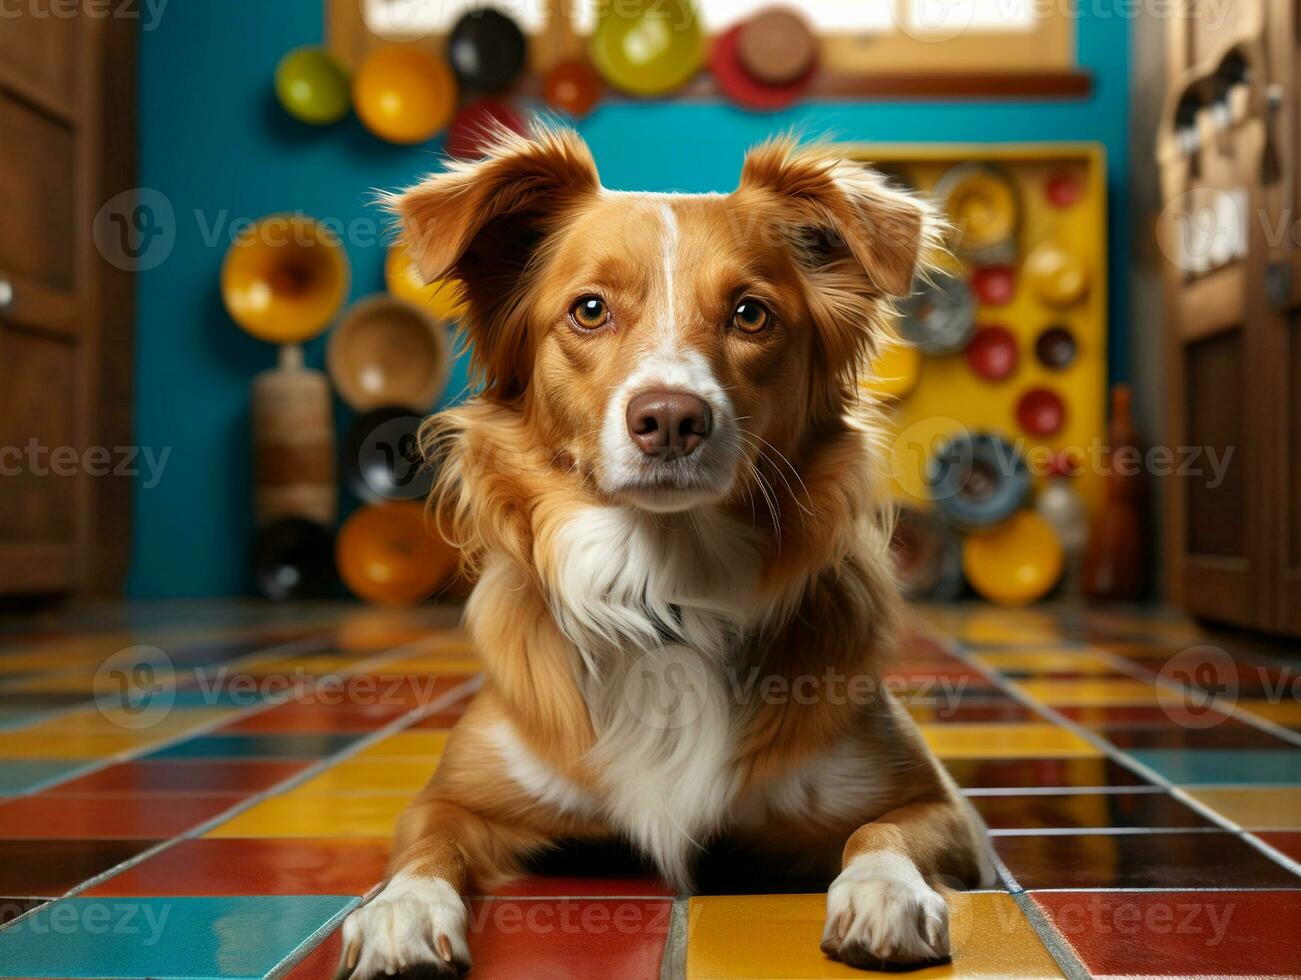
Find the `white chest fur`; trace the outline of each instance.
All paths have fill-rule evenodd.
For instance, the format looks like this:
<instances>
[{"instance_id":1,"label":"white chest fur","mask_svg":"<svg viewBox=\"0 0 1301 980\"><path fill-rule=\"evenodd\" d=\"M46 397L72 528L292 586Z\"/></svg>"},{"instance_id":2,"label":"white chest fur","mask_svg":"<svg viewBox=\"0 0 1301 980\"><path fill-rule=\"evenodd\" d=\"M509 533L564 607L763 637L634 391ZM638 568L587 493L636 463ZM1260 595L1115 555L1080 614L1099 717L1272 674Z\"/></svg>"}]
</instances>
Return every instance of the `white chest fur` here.
<instances>
[{"instance_id":1,"label":"white chest fur","mask_svg":"<svg viewBox=\"0 0 1301 980\"><path fill-rule=\"evenodd\" d=\"M605 791L602 807L608 819L656 861L668 878L685 882L692 851L725 820L736 793L734 738L746 708L735 696L736 653L769 613L755 599L761 557L752 535L721 515L700 512L680 521L620 507L593 507L571 516L556 535L560 572L549 593L555 620L580 653L585 671L582 686L599 738L592 757Z\"/></svg>"}]
</instances>

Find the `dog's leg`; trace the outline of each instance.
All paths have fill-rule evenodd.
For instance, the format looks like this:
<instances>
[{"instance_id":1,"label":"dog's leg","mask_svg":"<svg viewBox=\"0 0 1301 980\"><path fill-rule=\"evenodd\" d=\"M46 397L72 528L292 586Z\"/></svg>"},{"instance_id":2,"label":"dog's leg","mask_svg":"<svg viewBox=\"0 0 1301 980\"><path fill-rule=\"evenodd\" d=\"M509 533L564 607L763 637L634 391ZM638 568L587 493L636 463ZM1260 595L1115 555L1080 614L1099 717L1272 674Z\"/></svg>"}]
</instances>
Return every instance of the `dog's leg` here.
<instances>
[{"instance_id":1,"label":"dog's leg","mask_svg":"<svg viewBox=\"0 0 1301 980\"><path fill-rule=\"evenodd\" d=\"M512 870L516 856L542 843L537 837L488 821L455 803L439 799L421 799L411 805L399 820L389 878L379 893L345 920L343 938L344 952L337 977L357 980L396 975L451 978L469 969L470 959L467 938L467 909L462 896L471 883L488 882Z\"/></svg>"},{"instance_id":2,"label":"dog's leg","mask_svg":"<svg viewBox=\"0 0 1301 980\"><path fill-rule=\"evenodd\" d=\"M845 846L841 872L828 890L828 916L820 948L830 957L860 968L883 968L916 965L949 957L948 910L944 897L927 882L941 876L976 885L985 878L985 858L978 831L957 799L945 798L931 802L915 802L889 812L856 830Z\"/></svg>"}]
</instances>

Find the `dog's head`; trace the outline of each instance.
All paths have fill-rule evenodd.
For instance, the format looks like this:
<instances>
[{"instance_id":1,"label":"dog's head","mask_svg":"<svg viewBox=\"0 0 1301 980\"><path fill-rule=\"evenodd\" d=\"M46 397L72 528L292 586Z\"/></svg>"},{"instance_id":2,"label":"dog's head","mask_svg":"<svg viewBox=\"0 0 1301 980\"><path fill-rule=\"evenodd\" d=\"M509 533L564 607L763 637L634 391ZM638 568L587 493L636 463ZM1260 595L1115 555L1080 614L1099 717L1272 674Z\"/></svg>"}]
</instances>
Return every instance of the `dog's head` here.
<instances>
[{"instance_id":1,"label":"dog's head","mask_svg":"<svg viewBox=\"0 0 1301 980\"><path fill-rule=\"evenodd\" d=\"M543 450L605 497L652 511L678 511L755 494L759 459L797 458L818 430L838 423L857 396L854 377L879 342L891 298L907 294L929 229L925 206L865 168L781 139L756 148L746 158L739 188L729 195L675 195L613 192L602 188L590 153L576 133L549 130L532 139L504 136L483 161L453 166L393 199L408 246L427 279L453 276L464 285L474 369L486 398L517 406Z\"/></svg>"}]
</instances>

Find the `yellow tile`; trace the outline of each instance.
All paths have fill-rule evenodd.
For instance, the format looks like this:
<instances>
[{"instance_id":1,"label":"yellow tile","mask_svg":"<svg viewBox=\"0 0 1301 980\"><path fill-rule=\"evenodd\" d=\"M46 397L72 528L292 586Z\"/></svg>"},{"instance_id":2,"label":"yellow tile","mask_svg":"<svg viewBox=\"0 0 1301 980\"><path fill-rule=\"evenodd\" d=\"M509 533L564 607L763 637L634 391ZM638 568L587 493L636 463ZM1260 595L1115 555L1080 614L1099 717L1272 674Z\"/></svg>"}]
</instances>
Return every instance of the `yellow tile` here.
<instances>
[{"instance_id":1,"label":"yellow tile","mask_svg":"<svg viewBox=\"0 0 1301 980\"><path fill-rule=\"evenodd\" d=\"M688 914L687 977L691 980L721 980L738 977L747 980L803 980L807 978L843 978L857 980L881 974L866 973L826 958L819 947L826 912L825 895L808 895L692 897ZM928 980L941 977L1056 978L1063 976L1012 898L1003 893L956 893L948 896L951 915L950 935L953 951L951 962L907 973L908 980Z\"/></svg>"},{"instance_id":2,"label":"yellow tile","mask_svg":"<svg viewBox=\"0 0 1301 980\"><path fill-rule=\"evenodd\" d=\"M120 725L117 721L94 708L69 713L19 729L18 734L77 735L108 735L131 733L156 738L171 738L192 730L238 714L238 709L177 709L141 728L131 728Z\"/></svg>"},{"instance_id":3,"label":"yellow tile","mask_svg":"<svg viewBox=\"0 0 1301 980\"><path fill-rule=\"evenodd\" d=\"M1276 703L1263 699L1241 699L1236 702L1236 711L1249 711L1259 717L1286 727L1301 726L1301 702L1290 698Z\"/></svg>"},{"instance_id":4,"label":"yellow tile","mask_svg":"<svg viewBox=\"0 0 1301 980\"><path fill-rule=\"evenodd\" d=\"M349 761L332 767L295 788L287 795L304 796L403 794L411 797L424 787L437 768L437 758L429 760L407 761L377 759L370 761Z\"/></svg>"},{"instance_id":5,"label":"yellow tile","mask_svg":"<svg viewBox=\"0 0 1301 980\"><path fill-rule=\"evenodd\" d=\"M387 838L393 834L397 818L409 801L403 795L372 795L366 796L311 797L288 796L269 799L238 815L208 832L207 837L366 837Z\"/></svg>"},{"instance_id":6,"label":"yellow tile","mask_svg":"<svg viewBox=\"0 0 1301 980\"><path fill-rule=\"evenodd\" d=\"M160 740L159 736L146 731L114 734L63 734L7 732L0 739L0 759L98 759L137 749Z\"/></svg>"},{"instance_id":7,"label":"yellow tile","mask_svg":"<svg viewBox=\"0 0 1301 980\"><path fill-rule=\"evenodd\" d=\"M1237 787L1188 790L1192 796L1245 829L1278 829L1301 830L1301 787Z\"/></svg>"},{"instance_id":8,"label":"yellow tile","mask_svg":"<svg viewBox=\"0 0 1301 980\"><path fill-rule=\"evenodd\" d=\"M1060 643L1061 635L1051 616L1023 610L1001 610L979 611L971 613L960 628L959 635L964 642L985 646L1044 646Z\"/></svg>"},{"instance_id":9,"label":"yellow tile","mask_svg":"<svg viewBox=\"0 0 1301 980\"><path fill-rule=\"evenodd\" d=\"M1081 737L1062 727L1050 724L959 724L919 725L923 735L934 753L943 758L1017 757L1095 757L1102 754L1099 750Z\"/></svg>"},{"instance_id":10,"label":"yellow tile","mask_svg":"<svg viewBox=\"0 0 1301 980\"><path fill-rule=\"evenodd\" d=\"M432 731L406 731L386 738L370 746L352 758L356 760L381 758L430 760L441 755L444 749L448 735L445 731Z\"/></svg>"},{"instance_id":11,"label":"yellow tile","mask_svg":"<svg viewBox=\"0 0 1301 980\"><path fill-rule=\"evenodd\" d=\"M1157 703L1157 695L1154 683L1128 679L1054 680L1032 680L1015 682L1017 687L1025 694L1045 704L1060 706L1121 705L1144 705Z\"/></svg>"},{"instance_id":12,"label":"yellow tile","mask_svg":"<svg viewBox=\"0 0 1301 980\"><path fill-rule=\"evenodd\" d=\"M1002 671L1035 672L1043 673L1071 671L1081 673L1106 673L1115 669L1113 663L1103 654L1095 650L1083 649L1078 651L1044 649L974 654L972 659L986 666Z\"/></svg>"}]
</instances>

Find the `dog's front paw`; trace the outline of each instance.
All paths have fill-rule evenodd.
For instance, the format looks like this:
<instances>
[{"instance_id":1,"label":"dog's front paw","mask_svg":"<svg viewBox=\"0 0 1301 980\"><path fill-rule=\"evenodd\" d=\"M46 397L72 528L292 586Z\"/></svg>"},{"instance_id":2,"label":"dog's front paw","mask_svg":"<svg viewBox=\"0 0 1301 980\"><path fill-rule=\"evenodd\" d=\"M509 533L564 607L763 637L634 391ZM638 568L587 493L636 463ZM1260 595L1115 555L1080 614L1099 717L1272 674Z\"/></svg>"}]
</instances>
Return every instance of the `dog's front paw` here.
<instances>
[{"instance_id":1,"label":"dog's front paw","mask_svg":"<svg viewBox=\"0 0 1301 980\"><path fill-rule=\"evenodd\" d=\"M467 916L465 903L446 880L399 873L392 878L378 895L346 918L343 929L343 956L336 980L350 977L356 980L390 976L455 977L469 969L470 959L467 941Z\"/></svg>"},{"instance_id":2,"label":"dog's front paw","mask_svg":"<svg viewBox=\"0 0 1301 980\"><path fill-rule=\"evenodd\" d=\"M828 917L820 948L827 956L863 969L885 969L915 966L947 958L950 952L948 931L949 913L944 898L928 886L912 862L895 852L874 852L855 858L833 882L828 892Z\"/></svg>"}]
</instances>

